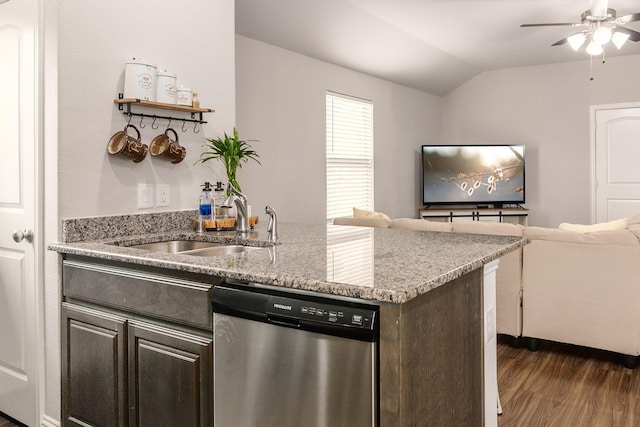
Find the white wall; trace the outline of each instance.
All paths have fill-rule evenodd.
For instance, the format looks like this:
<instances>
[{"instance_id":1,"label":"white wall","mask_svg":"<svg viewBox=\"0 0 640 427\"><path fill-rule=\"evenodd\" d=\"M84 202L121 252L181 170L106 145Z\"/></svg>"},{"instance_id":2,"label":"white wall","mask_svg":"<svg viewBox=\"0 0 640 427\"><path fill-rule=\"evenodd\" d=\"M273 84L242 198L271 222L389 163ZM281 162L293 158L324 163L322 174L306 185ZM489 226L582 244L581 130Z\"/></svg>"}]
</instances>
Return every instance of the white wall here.
<instances>
[{"instance_id":1,"label":"white wall","mask_svg":"<svg viewBox=\"0 0 640 427\"><path fill-rule=\"evenodd\" d=\"M235 125L234 0L193 0L186 5L166 0L89 2L84 0L46 0L45 5L45 75L46 107L45 166L48 240L59 240L59 218L196 208L200 185L203 180L215 181L223 176L223 169L210 165L193 165L200 154L204 137L215 137ZM177 73L179 80L199 93L202 106L217 110L204 116L209 122L199 134L179 132L180 142L189 150L186 159L176 166L149 156L140 164L108 155L106 149L108 139L127 123L113 102L122 89L125 62L134 56L152 60ZM56 255L47 252L47 268L44 288L46 357L43 411L45 422L54 426L60 417L59 309L60 296ZM137 186L140 183L170 183L171 207L137 210ZM148 127L142 131L143 142L149 144L157 132ZM55 190L57 178L57 213L55 196L47 193ZM166 115L168 111L148 110L152 113ZM58 159L57 169L49 166Z\"/></svg>"},{"instance_id":2,"label":"white wall","mask_svg":"<svg viewBox=\"0 0 640 427\"><path fill-rule=\"evenodd\" d=\"M185 5L166 0L89 2L84 0L65 0L59 2L59 172L60 217L71 217L196 208L200 184L204 179L214 181L222 176L220 169L193 163L200 157L204 136L213 137L233 128L235 121L234 0L194 0ZM177 165L149 156L140 164L118 157L108 155L106 149L109 138L126 125L126 119L112 102L123 89L125 62L133 57L144 58L178 74L178 82L198 92L202 106L215 109L215 113L204 115L209 122L199 134L179 132L180 142L188 149L187 158ZM170 184L171 207L137 211L137 183ZM159 121L162 127L154 132L149 124L142 130L143 142L147 144L168 125L168 121ZM167 115L169 110L146 110L152 114ZM171 127L180 128L183 123L174 123ZM134 118L132 123L138 125L139 119Z\"/></svg>"},{"instance_id":3,"label":"white wall","mask_svg":"<svg viewBox=\"0 0 640 427\"><path fill-rule=\"evenodd\" d=\"M238 179L252 206L253 213L264 217L264 205L271 205L283 221L309 223L326 221L325 148L325 94L327 90L371 100L374 105L375 209L386 213L392 217L416 217L420 199L420 145L438 142L441 123L441 98L301 55L241 36L236 36L237 123L241 138L261 140L252 145L260 154L261 166L251 162L238 171Z\"/></svg>"},{"instance_id":4,"label":"white wall","mask_svg":"<svg viewBox=\"0 0 640 427\"><path fill-rule=\"evenodd\" d=\"M526 145L526 205L530 210L529 225L557 227L561 222L591 223L591 199L590 105L635 102L640 101L640 87L637 76L640 65L640 55L607 59L606 65L594 60L594 80L590 81L589 62L584 61L509 69L486 72L469 81L444 97L442 143L513 143Z\"/></svg>"}]
</instances>

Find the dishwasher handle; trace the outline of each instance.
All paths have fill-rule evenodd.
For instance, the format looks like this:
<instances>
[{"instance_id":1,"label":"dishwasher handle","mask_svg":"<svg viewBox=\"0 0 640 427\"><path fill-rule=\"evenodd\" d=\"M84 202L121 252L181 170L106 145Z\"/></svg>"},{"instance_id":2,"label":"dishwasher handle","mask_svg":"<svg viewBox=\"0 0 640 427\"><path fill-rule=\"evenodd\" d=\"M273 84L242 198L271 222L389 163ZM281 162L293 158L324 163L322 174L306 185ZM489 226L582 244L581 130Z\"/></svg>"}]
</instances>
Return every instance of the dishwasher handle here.
<instances>
[{"instance_id":1,"label":"dishwasher handle","mask_svg":"<svg viewBox=\"0 0 640 427\"><path fill-rule=\"evenodd\" d=\"M293 318L289 318L284 316L280 316L272 314L267 314L267 320L269 323L281 326L297 328L298 329L302 326L299 320Z\"/></svg>"}]
</instances>

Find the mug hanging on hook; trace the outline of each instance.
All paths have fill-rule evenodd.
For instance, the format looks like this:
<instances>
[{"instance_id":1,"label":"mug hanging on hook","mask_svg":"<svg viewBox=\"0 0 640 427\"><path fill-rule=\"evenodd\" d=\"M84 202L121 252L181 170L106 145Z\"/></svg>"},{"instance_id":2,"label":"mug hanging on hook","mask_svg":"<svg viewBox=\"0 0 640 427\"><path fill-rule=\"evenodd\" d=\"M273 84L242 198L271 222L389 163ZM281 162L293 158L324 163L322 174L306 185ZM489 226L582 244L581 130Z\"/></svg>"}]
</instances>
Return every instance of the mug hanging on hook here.
<instances>
[{"instance_id":1,"label":"mug hanging on hook","mask_svg":"<svg viewBox=\"0 0 640 427\"><path fill-rule=\"evenodd\" d=\"M139 130L133 125L127 124L123 130L116 133L109 140L107 148L108 153L112 155L121 155L132 160L136 163L141 162L146 157L148 150L148 146L142 143ZM136 132L136 138L128 134L129 128Z\"/></svg>"},{"instance_id":2,"label":"mug hanging on hook","mask_svg":"<svg viewBox=\"0 0 640 427\"><path fill-rule=\"evenodd\" d=\"M161 155L168 160L175 164L179 163L186 157L186 149L180 145L177 133L173 128L167 128L164 133L155 138L150 145L149 149L151 156L159 156ZM171 132L175 139L171 139L169 135Z\"/></svg>"}]
</instances>

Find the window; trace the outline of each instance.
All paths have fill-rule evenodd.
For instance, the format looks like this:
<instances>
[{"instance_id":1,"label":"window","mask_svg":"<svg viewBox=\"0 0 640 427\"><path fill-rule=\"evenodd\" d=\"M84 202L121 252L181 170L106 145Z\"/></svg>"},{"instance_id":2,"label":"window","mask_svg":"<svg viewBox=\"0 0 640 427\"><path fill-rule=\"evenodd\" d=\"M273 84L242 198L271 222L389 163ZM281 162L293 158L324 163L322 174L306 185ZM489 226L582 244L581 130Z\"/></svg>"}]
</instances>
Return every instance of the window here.
<instances>
[{"instance_id":1,"label":"window","mask_svg":"<svg viewBox=\"0 0 640 427\"><path fill-rule=\"evenodd\" d=\"M328 220L343 216L351 216L353 207L369 210L373 210L374 205L373 194L373 106L372 102L330 92L326 93L326 136L327 216Z\"/></svg>"}]
</instances>

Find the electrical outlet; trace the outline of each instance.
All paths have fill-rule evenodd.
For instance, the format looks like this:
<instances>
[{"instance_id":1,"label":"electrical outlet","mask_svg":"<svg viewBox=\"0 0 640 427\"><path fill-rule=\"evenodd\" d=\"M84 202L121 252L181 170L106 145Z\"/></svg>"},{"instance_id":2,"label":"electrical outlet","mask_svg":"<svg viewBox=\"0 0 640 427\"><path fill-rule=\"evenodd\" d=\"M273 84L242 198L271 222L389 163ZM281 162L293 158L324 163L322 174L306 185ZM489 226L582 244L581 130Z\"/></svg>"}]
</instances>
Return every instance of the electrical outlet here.
<instances>
[{"instance_id":1,"label":"electrical outlet","mask_svg":"<svg viewBox=\"0 0 640 427\"><path fill-rule=\"evenodd\" d=\"M170 206L170 188L168 184L160 184L156 186L156 203L158 207L163 206Z\"/></svg>"},{"instance_id":2,"label":"electrical outlet","mask_svg":"<svg viewBox=\"0 0 640 427\"><path fill-rule=\"evenodd\" d=\"M140 209L149 208L153 208L153 184L144 184L138 183L138 208Z\"/></svg>"}]
</instances>

